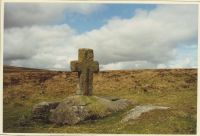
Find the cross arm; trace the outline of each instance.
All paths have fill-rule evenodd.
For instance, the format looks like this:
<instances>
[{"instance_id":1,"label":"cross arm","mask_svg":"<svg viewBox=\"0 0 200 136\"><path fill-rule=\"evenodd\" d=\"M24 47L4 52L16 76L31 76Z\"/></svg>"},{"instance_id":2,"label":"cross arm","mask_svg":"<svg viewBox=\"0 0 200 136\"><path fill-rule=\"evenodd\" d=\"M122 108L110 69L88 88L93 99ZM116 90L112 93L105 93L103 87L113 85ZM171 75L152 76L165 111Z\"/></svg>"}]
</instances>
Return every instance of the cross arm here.
<instances>
[{"instance_id":1,"label":"cross arm","mask_svg":"<svg viewBox=\"0 0 200 136\"><path fill-rule=\"evenodd\" d=\"M79 61L71 61L70 63L71 71L76 72L81 70L81 66Z\"/></svg>"},{"instance_id":2,"label":"cross arm","mask_svg":"<svg viewBox=\"0 0 200 136\"><path fill-rule=\"evenodd\" d=\"M94 61L91 65L91 69L90 67L91 71L95 72L99 72L99 63L96 61Z\"/></svg>"}]
</instances>

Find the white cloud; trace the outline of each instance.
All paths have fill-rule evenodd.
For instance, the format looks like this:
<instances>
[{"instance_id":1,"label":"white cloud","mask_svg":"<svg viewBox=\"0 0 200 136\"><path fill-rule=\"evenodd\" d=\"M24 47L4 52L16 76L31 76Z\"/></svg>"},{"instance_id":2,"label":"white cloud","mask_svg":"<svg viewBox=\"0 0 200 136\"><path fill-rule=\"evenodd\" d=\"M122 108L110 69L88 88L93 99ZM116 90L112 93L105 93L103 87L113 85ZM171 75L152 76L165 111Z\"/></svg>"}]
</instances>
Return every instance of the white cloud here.
<instances>
[{"instance_id":1,"label":"white cloud","mask_svg":"<svg viewBox=\"0 0 200 136\"><path fill-rule=\"evenodd\" d=\"M104 65L99 66L101 67L101 70L111 70L109 69L113 70L117 70L130 69L134 69L132 68L137 69L141 69L152 68L156 68L156 65L147 61L128 61L124 62L121 62L111 63Z\"/></svg>"},{"instance_id":2,"label":"white cloud","mask_svg":"<svg viewBox=\"0 0 200 136\"><path fill-rule=\"evenodd\" d=\"M18 28L13 28L7 29L5 30L4 49L4 63L20 66L34 67L41 68L57 68L59 64L63 66L58 68L63 68L67 67L67 63L70 59L70 58L74 56L76 51L75 47L74 47L70 45L70 41L75 33L76 32L67 25L60 25L58 26L37 26Z\"/></svg>"},{"instance_id":3,"label":"white cloud","mask_svg":"<svg viewBox=\"0 0 200 136\"><path fill-rule=\"evenodd\" d=\"M183 59L170 62L168 67L171 68L175 67L178 68L192 68L190 67L194 68L197 66L192 65L192 61L191 58L185 57L187 58L183 58Z\"/></svg>"},{"instance_id":4,"label":"white cloud","mask_svg":"<svg viewBox=\"0 0 200 136\"><path fill-rule=\"evenodd\" d=\"M77 48L84 47L92 48L95 50L97 59L103 64L107 64L115 62L126 61L148 61L151 63L157 64L169 61L175 56L177 46L185 42L191 42L197 34L197 6L163 6L163 5L149 12L145 11L138 11L136 15L130 19L117 19L115 18L108 21L108 23L101 28L75 37L74 41Z\"/></svg>"},{"instance_id":5,"label":"white cloud","mask_svg":"<svg viewBox=\"0 0 200 136\"><path fill-rule=\"evenodd\" d=\"M197 6L181 5L174 6L161 5L151 11L138 10L132 18L128 19L114 18L109 20L103 27L81 34L76 33L75 29L71 28L67 25L39 26L35 26L19 28L9 28L5 29L4 60L5 64L11 64L15 65L54 69L54 68L69 69L69 62L72 60L77 59L78 52L78 48L90 48L94 49L95 59L99 61L102 69L120 69L143 68L151 68L174 67L179 66L172 64L177 55L176 49L181 46L181 44L186 43L190 46L197 36ZM184 63L183 67L190 66L191 60L189 61L184 59L177 62Z\"/></svg>"},{"instance_id":6,"label":"white cloud","mask_svg":"<svg viewBox=\"0 0 200 136\"><path fill-rule=\"evenodd\" d=\"M43 25L52 23L56 23L62 21L65 17L66 14L70 13L77 13L85 15L89 14L100 9L101 5L102 4L72 4L68 3L64 4L54 3L30 3L6 3L5 6L5 26L6 28L11 27L17 27L30 26L34 24Z\"/></svg>"}]
</instances>

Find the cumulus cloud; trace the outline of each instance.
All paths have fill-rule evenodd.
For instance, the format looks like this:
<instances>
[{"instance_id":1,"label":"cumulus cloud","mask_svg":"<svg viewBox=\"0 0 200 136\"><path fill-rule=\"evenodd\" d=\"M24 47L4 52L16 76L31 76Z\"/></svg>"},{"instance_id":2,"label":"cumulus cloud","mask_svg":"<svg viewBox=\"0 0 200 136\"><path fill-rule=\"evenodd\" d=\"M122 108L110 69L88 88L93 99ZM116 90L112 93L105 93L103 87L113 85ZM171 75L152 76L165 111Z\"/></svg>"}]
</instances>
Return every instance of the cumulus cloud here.
<instances>
[{"instance_id":1,"label":"cumulus cloud","mask_svg":"<svg viewBox=\"0 0 200 136\"><path fill-rule=\"evenodd\" d=\"M11 27L17 27L30 26L34 24L43 25L51 23L56 23L61 21L64 20L66 14L78 13L80 14L87 15L91 13L100 9L101 5L99 4L71 4L47 3L21 3L6 3L5 6L5 20L4 18L5 23L4 23L6 28Z\"/></svg>"},{"instance_id":2,"label":"cumulus cloud","mask_svg":"<svg viewBox=\"0 0 200 136\"><path fill-rule=\"evenodd\" d=\"M189 58L184 58L180 60L177 60L175 64L174 63L174 62L168 66L171 68L176 67L178 68L182 68L187 67L185 68L191 67L191 61L193 61ZM193 65L193 67L194 67L194 66Z\"/></svg>"},{"instance_id":3,"label":"cumulus cloud","mask_svg":"<svg viewBox=\"0 0 200 136\"><path fill-rule=\"evenodd\" d=\"M115 18L108 21L108 23L98 30L94 30L90 32L74 37L77 47L87 47L95 49L97 59L102 63L105 64L122 61L147 61L152 63L157 64L171 60L176 54L176 48L181 44L186 42L188 43L192 42L197 35L197 7L191 6L164 6L162 5L157 8L149 12L143 10L137 11L135 16L129 19L125 19Z\"/></svg>"},{"instance_id":4,"label":"cumulus cloud","mask_svg":"<svg viewBox=\"0 0 200 136\"><path fill-rule=\"evenodd\" d=\"M146 61L124 61L126 62L121 62L111 63L104 65L99 66L101 67L101 70L117 70L130 69L134 69L132 68L137 69L143 69L152 68L156 68L156 65L150 62Z\"/></svg>"},{"instance_id":5,"label":"cumulus cloud","mask_svg":"<svg viewBox=\"0 0 200 136\"><path fill-rule=\"evenodd\" d=\"M67 67L68 61L69 63L70 58L74 56L76 51L75 47L71 46L70 42L72 38L76 32L67 25L57 25L53 26L36 26L19 28L15 28L5 29L4 40L4 63L7 64L19 66L23 66L41 68L51 68L49 69L63 68Z\"/></svg>"},{"instance_id":6,"label":"cumulus cloud","mask_svg":"<svg viewBox=\"0 0 200 136\"><path fill-rule=\"evenodd\" d=\"M187 46L194 45L197 39L197 6L191 5L160 5L151 11L137 10L132 18L124 19L117 17L108 20L107 23L100 28L80 34L76 33L76 30L66 25L40 26L36 25L27 27L17 28L11 28L5 29L4 62L8 64L33 67L53 69L65 69L69 70L69 64L70 60L77 59L78 52L78 48L90 48L94 49L95 59L99 61L101 65L101 69L121 69L144 68L156 68L169 67L169 63L176 59L177 53L177 48L183 44L187 43ZM188 61L187 59L183 58L184 62L184 66L190 66L189 64L192 60ZM183 61L176 61L180 63L183 63ZM175 67L179 65L170 65Z\"/></svg>"}]
</instances>

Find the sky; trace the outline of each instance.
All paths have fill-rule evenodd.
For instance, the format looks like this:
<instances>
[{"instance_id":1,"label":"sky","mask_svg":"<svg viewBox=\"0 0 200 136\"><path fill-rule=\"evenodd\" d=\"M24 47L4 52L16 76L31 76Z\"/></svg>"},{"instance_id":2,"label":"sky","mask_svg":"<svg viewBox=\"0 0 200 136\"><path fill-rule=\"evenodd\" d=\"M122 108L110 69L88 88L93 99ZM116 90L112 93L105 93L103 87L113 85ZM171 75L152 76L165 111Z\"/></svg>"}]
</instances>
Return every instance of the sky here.
<instances>
[{"instance_id":1,"label":"sky","mask_svg":"<svg viewBox=\"0 0 200 136\"><path fill-rule=\"evenodd\" d=\"M152 69L163 68L197 68L198 22L198 5L152 4L118 4L70 3L5 3L4 20L4 65L8 65L35 68L57 70L70 70L70 61L78 59L78 48L90 48L94 50L94 59L100 62L100 70Z\"/></svg>"}]
</instances>

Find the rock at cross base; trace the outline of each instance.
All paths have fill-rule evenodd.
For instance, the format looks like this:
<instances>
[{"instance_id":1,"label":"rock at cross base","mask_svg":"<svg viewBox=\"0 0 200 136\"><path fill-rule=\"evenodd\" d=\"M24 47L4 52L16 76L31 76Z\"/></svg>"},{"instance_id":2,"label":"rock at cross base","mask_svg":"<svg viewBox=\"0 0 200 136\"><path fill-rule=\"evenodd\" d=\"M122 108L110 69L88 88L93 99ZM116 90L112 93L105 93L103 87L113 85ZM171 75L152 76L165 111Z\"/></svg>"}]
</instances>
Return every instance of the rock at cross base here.
<instances>
[{"instance_id":1,"label":"rock at cross base","mask_svg":"<svg viewBox=\"0 0 200 136\"><path fill-rule=\"evenodd\" d=\"M54 109L58 106L59 102L42 102L38 104L37 104L33 107L32 112L33 113L32 118L35 120L39 120L43 121L48 122L48 118L50 111L50 110Z\"/></svg>"},{"instance_id":2,"label":"rock at cross base","mask_svg":"<svg viewBox=\"0 0 200 136\"><path fill-rule=\"evenodd\" d=\"M62 124L62 125L66 124L71 125L76 124L82 121L89 120L97 119L100 118L105 117L115 112L125 109L134 104L135 103L126 99L121 99L114 101L109 100L101 97L93 96L87 97L89 96L79 95L74 95L76 96L72 96L68 97L57 106L55 110L53 110L50 116L50 121L56 124Z\"/></svg>"},{"instance_id":3,"label":"rock at cross base","mask_svg":"<svg viewBox=\"0 0 200 136\"><path fill-rule=\"evenodd\" d=\"M93 85L93 73L99 71L99 64L96 60L95 62L94 59L93 50L91 49L81 48L80 50L79 48L78 61L71 61L71 70L74 72L78 72L78 76L79 80L78 88L76 94L81 95L92 95Z\"/></svg>"},{"instance_id":4,"label":"rock at cross base","mask_svg":"<svg viewBox=\"0 0 200 136\"><path fill-rule=\"evenodd\" d=\"M67 124L69 125L73 125L83 121L92 120L102 118L112 114L113 113L127 108L134 105L134 102L126 99L123 99L111 100L100 97L94 96L90 96L90 97L82 95L77 95L73 96L70 96L64 99L63 101L59 102L42 102L38 104L35 105L32 110L32 119L35 121L39 121L47 123L50 122L61 125Z\"/></svg>"}]
</instances>

